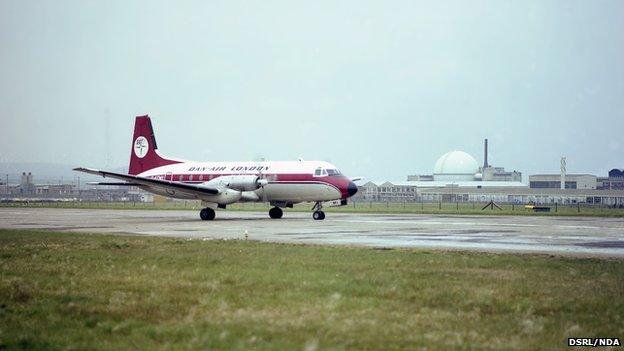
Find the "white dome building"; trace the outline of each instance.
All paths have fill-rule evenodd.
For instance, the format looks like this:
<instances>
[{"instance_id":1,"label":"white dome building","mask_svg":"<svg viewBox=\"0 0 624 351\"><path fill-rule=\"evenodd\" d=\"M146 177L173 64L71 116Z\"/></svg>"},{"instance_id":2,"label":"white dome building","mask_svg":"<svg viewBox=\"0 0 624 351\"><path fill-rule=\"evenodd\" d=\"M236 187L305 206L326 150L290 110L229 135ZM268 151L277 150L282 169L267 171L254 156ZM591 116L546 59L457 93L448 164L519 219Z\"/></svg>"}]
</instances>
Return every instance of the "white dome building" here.
<instances>
[{"instance_id":1,"label":"white dome building","mask_svg":"<svg viewBox=\"0 0 624 351\"><path fill-rule=\"evenodd\" d=\"M479 165L473 156L463 151L450 151L439 158L435 164L433 176L434 181L447 181L449 182L472 181L476 180L476 175L479 170Z\"/></svg>"}]
</instances>

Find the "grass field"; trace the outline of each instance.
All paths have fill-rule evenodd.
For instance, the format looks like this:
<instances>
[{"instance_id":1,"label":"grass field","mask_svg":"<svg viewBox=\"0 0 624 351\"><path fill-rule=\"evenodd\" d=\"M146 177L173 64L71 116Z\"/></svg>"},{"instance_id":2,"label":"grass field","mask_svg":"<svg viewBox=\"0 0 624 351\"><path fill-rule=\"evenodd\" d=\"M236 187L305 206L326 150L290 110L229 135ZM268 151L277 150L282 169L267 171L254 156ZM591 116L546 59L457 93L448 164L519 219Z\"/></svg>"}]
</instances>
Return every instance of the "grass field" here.
<instances>
[{"instance_id":1,"label":"grass field","mask_svg":"<svg viewBox=\"0 0 624 351\"><path fill-rule=\"evenodd\" d=\"M566 337L624 337L624 260L580 259L533 255L513 255L413 250L379 250L360 248L274 244L245 241L204 241L135 236L120 236L0 230L0 349L173 349L256 350L431 349L566 349Z\"/></svg>"},{"instance_id":2,"label":"grass field","mask_svg":"<svg viewBox=\"0 0 624 351\"><path fill-rule=\"evenodd\" d=\"M551 206L551 212L538 213L527 210L521 205L500 204L501 210L482 210L486 203L366 203L351 203L346 206L323 208L327 212L360 213L392 213L403 214L407 213L422 214L446 214L469 215L515 215L566 216L617 217L624 217L624 209L585 205L581 206L569 205ZM42 207L65 208L116 209L143 209L166 210L194 210L199 211L202 207L199 201L173 201L158 203L108 202L56 202L2 203L0 207ZM269 211L269 204L244 203L227 205L227 210L246 211ZM309 212L313 204L297 204L291 209L285 211L302 211Z\"/></svg>"}]
</instances>

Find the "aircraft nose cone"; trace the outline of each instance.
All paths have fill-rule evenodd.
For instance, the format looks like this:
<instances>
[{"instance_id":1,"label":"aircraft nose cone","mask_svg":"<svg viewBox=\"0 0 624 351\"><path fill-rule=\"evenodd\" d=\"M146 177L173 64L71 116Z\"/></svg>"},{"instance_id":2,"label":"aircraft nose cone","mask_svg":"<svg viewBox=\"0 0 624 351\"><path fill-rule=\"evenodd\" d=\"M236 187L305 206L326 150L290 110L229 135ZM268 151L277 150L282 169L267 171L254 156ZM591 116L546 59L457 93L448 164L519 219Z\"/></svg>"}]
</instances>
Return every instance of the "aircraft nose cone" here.
<instances>
[{"instance_id":1,"label":"aircraft nose cone","mask_svg":"<svg viewBox=\"0 0 624 351\"><path fill-rule=\"evenodd\" d=\"M358 189L355 183L350 181L347 187L347 191L349 196L352 196L356 194L358 190Z\"/></svg>"}]
</instances>

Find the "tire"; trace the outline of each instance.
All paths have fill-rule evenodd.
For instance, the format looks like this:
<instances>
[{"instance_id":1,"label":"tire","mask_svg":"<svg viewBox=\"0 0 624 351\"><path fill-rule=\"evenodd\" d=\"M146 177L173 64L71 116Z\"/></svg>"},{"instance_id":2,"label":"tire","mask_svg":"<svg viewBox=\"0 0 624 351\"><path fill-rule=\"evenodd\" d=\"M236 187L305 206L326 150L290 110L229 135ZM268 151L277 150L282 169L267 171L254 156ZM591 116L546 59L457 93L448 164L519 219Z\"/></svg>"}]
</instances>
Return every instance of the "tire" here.
<instances>
[{"instance_id":1,"label":"tire","mask_svg":"<svg viewBox=\"0 0 624 351\"><path fill-rule=\"evenodd\" d=\"M323 211L317 211L313 212L313 219L316 220L323 220L325 217L325 215Z\"/></svg>"},{"instance_id":2,"label":"tire","mask_svg":"<svg viewBox=\"0 0 624 351\"><path fill-rule=\"evenodd\" d=\"M200 211L200 218L203 220L213 220L215 217L215 212L213 209L209 208L205 208Z\"/></svg>"},{"instance_id":3,"label":"tire","mask_svg":"<svg viewBox=\"0 0 624 351\"><path fill-rule=\"evenodd\" d=\"M269 210L269 214L270 218L274 219L278 219L282 218L283 214L283 212L281 208L277 207L274 207Z\"/></svg>"}]
</instances>

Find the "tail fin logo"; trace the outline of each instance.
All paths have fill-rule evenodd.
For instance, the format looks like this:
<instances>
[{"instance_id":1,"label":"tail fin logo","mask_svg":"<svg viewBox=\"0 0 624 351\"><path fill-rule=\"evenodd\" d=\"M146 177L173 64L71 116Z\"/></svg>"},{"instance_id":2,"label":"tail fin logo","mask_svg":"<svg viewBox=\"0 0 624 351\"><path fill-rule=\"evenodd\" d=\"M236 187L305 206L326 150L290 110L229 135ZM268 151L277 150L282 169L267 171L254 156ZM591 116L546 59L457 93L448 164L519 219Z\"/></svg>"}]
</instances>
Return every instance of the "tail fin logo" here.
<instances>
[{"instance_id":1,"label":"tail fin logo","mask_svg":"<svg viewBox=\"0 0 624 351\"><path fill-rule=\"evenodd\" d=\"M139 158L144 158L147 154L149 149L149 145L148 141L145 137L141 136L140 136L138 137L137 137L134 143L134 151L135 155Z\"/></svg>"}]
</instances>

